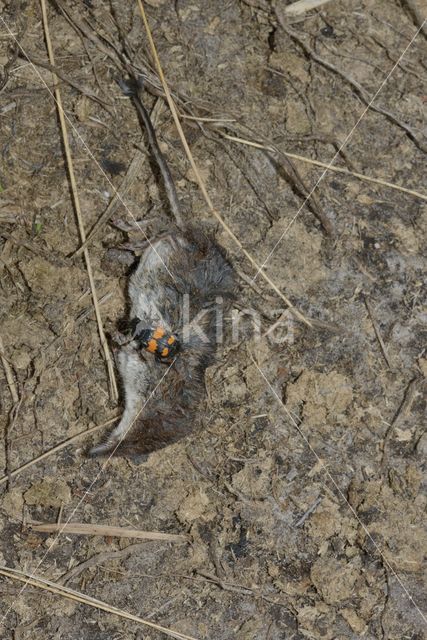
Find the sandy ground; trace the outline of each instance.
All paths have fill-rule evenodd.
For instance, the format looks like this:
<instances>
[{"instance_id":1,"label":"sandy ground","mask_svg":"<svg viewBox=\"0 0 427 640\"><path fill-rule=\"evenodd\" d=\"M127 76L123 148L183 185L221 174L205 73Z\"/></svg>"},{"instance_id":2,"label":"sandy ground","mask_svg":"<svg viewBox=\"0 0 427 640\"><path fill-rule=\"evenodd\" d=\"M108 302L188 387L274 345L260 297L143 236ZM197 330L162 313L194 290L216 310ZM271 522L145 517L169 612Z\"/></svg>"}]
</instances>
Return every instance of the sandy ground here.
<instances>
[{"instance_id":1,"label":"sandy ground","mask_svg":"<svg viewBox=\"0 0 427 640\"><path fill-rule=\"evenodd\" d=\"M85 227L90 230L125 181L125 206L152 237L170 226L161 189L134 110L117 85L127 62L147 76L147 101L185 209L185 218L212 230L239 272L237 304L260 314L262 338L255 338L250 321L242 322L239 342L226 341L206 376L207 395L195 434L136 465L128 459L90 460L84 452L105 430L83 437L3 482L0 509L0 564L40 575L193 638L214 640L393 639L422 640L426 633L423 555L427 547L425 479L427 436L423 430L426 367L423 273L427 225L425 167L426 37L421 31L401 58L417 31L416 16L399 0L331 1L319 11L287 20L284 3L261 0L148 0L146 8L163 67L184 118L184 130L215 206L251 255L304 315L313 320L311 328L295 320L261 276L251 285L254 269L231 239L213 220L197 186L154 72L137 3L74 1L47 6ZM116 416L122 406L110 399L107 371L99 339L84 260L73 255L80 245L55 105L45 86L53 87L53 76L41 65L47 61L39 3L0 2L0 63L3 67L0 100L0 332L4 362L0 369L1 429L0 463L4 476L71 437ZM30 586L1 577L2 639L161 639L160 632ZM110 337L126 312L126 281L142 234L117 228L132 218L121 204L88 247L105 329ZM188 544L34 532L27 521L57 522L64 521L105 524L189 535ZM419 193L409 193L295 160L292 167L278 151L296 154L370 176ZM276 146L271 154L226 138L224 134ZM31 65L6 29L10 29L35 64ZM316 202L306 203L306 194L315 187ZM131 162L137 172L126 182Z\"/></svg>"}]
</instances>

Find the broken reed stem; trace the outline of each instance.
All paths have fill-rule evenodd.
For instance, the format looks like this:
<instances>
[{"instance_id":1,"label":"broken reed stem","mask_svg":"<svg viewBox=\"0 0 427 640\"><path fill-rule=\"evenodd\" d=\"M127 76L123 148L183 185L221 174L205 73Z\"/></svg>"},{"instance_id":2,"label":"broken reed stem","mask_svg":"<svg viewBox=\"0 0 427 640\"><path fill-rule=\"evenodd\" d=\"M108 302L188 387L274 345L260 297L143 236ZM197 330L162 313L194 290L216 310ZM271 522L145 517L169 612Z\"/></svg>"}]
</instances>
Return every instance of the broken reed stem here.
<instances>
[{"instance_id":1,"label":"broken reed stem","mask_svg":"<svg viewBox=\"0 0 427 640\"><path fill-rule=\"evenodd\" d=\"M350 171L347 169L338 167L302 156L284 151L280 151L284 156L310 164L321 167L329 171L339 173L377 184L383 186L406 193L427 201L427 195L421 193L381 179L371 177L355 172ZM257 142L234 136L225 133L217 129L218 133L224 138L234 142L242 144L273 153L278 153L274 147Z\"/></svg>"},{"instance_id":2,"label":"broken reed stem","mask_svg":"<svg viewBox=\"0 0 427 640\"><path fill-rule=\"evenodd\" d=\"M167 84L145 12L142 2L142 0L137 0L155 64L170 109L182 143L188 159L198 182L200 189L211 212L234 242L256 270L268 284L285 303L296 317L307 326L312 327L312 323L301 313L281 291L261 267L243 246L241 242L216 210L207 191L205 184L199 172L188 144L180 122L179 116Z\"/></svg>"},{"instance_id":3,"label":"broken reed stem","mask_svg":"<svg viewBox=\"0 0 427 640\"><path fill-rule=\"evenodd\" d=\"M6 380L8 384L13 403L15 406L19 401L19 397L13 373L10 365L4 354L4 349L3 342L0 336L0 358L2 365L4 369Z\"/></svg>"},{"instance_id":4,"label":"broken reed stem","mask_svg":"<svg viewBox=\"0 0 427 640\"><path fill-rule=\"evenodd\" d=\"M33 521L28 521L27 525L34 531L48 533L55 533L59 532L67 535L71 534L93 536L106 536L124 538L151 540L170 542L189 542L189 537L181 534L171 534L160 532L154 532L135 529L128 527L71 522L63 523L45 523Z\"/></svg>"},{"instance_id":5,"label":"broken reed stem","mask_svg":"<svg viewBox=\"0 0 427 640\"><path fill-rule=\"evenodd\" d=\"M82 603L92 607L151 628L177 640L197 640L197 638L167 628L139 617L126 611L110 605L109 604L85 594L64 586L57 584L46 579L23 571L0 566L0 574L11 579L19 581L24 583L24 589L28 584L68 599Z\"/></svg>"},{"instance_id":6,"label":"broken reed stem","mask_svg":"<svg viewBox=\"0 0 427 640\"><path fill-rule=\"evenodd\" d=\"M78 439L88 435L105 427L117 420L119 416L116 416L101 424L85 430L76 434L33 459L14 470L10 472L10 474L0 478L0 485L7 483L8 479L16 476L20 473L37 463L68 446Z\"/></svg>"},{"instance_id":7,"label":"broken reed stem","mask_svg":"<svg viewBox=\"0 0 427 640\"><path fill-rule=\"evenodd\" d=\"M74 172L73 163L68 140L68 136L61 95L57 78L54 74L54 91L57 107L65 153L73 200L75 210L77 219L81 242L84 243L86 239L76 181ZM109 379L109 386L111 401L116 402L118 398L118 394L117 385L115 377L114 366L104 331L93 274L91 262L87 248L83 252L90 284L92 296L100 340L106 362ZM54 54L50 36L46 5L46 0L40 0L41 5L43 26L50 63L53 67L55 64Z\"/></svg>"},{"instance_id":8,"label":"broken reed stem","mask_svg":"<svg viewBox=\"0 0 427 640\"><path fill-rule=\"evenodd\" d=\"M302 14L319 7L331 1L329 0L298 0L290 5L286 6L284 10L285 15L294 16Z\"/></svg>"},{"instance_id":9,"label":"broken reed stem","mask_svg":"<svg viewBox=\"0 0 427 640\"><path fill-rule=\"evenodd\" d=\"M367 297L364 297L364 302L370 319L374 330L374 332L380 346L381 352L386 363L390 370L393 370L393 367L389 358L385 344L380 331L377 323L374 316L371 306Z\"/></svg>"}]
</instances>

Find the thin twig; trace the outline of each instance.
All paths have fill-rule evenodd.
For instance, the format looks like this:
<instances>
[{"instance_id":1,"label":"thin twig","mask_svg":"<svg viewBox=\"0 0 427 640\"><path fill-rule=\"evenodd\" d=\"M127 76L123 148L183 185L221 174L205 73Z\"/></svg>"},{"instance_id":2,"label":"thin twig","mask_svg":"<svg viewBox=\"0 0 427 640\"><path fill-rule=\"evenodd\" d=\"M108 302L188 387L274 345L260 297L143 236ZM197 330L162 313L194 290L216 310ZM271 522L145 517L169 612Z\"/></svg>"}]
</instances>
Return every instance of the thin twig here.
<instances>
[{"instance_id":1,"label":"thin twig","mask_svg":"<svg viewBox=\"0 0 427 640\"><path fill-rule=\"evenodd\" d=\"M233 241L263 278L276 293L287 305L298 319L308 326L312 326L310 322L291 302L280 290L277 286L243 246L241 242L214 207L211 199L207 191L204 181L199 172L181 125L177 111L165 78L145 12L142 2L142 0L137 0L147 35L150 47L169 107L179 134L189 162L198 182L200 189L211 212L221 225Z\"/></svg>"},{"instance_id":2,"label":"thin twig","mask_svg":"<svg viewBox=\"0 0 427 640\"><path fill-rule=\"evenodd\" d=\"M19 570L0 566L0 574L12 579L28 584L68 599L82 603L97 609L111 613L120 617L149 627L178 640L197 640L196 638L167 628L120 609L88 595L50 581L44 578Z\"/></svg>"},{"instance_id":3,"label":"thin twig","mask_svg":"<svg viewBox=\"0 0 427 640\"><path fill-rule=\"evenodd\" d=\"M48 253L37 247L32 243L28 241L18 239L14 235L3 230L2 229L0 235L10 241L17 246L20 246L37 255L48 258L49 257Z\"/></svg>"},{"instance_id":4,"label":"thin twig","mask_svg":"<svg viewBox=\"0 0 427 640\"><path fill-rule=\"evenodd\" d=\"M90 90L84 87L83 87L66 76L66 74L53 65L38 59L38 58L31 55L24 51L23 54L28 61L34 65L45 69L56 75L61 80L81 93L81 94L94 101L107 110L111 114L112 113L110 108L108 108L110 105L100 98Z\"/></svg>"},{"instance_id":5,"label":"thin twig","mask_svg":"<svg viewBox=\"0 0 427 640\"><path fill-rule=\"evenodd\" d=\"M421 199L427 201L427 195L381 179L375 178L351 171L345 168L336 167L329 164L292 153L281 151L284 156L300 161L327 169L329 171L339 173L383 186L409 194ZM223 132L220 132L222 136L237 143L243 144L275 153L276 149L275 147L238 137L229 135Z\"/></svg>"},{"instance_id":6,"label":"thin twig","mask_svg":"<svg viewBox=\"0 0 427 640\"><path fill-rule=\"evenodd\" d=\"M365 296L364 300L368 313L370 319L374 329L374 331L381 349L382 354L390 370L394 369L393 368L391 363L383 340L369 302L366 296Z\"/></svg>"},{"instance_id":7,"label":"thin twig","mask_svg":"<svg viewBox=\"0 0 427 640\"><path fill-rule=\"evenodd\" d=\"M315 500L315 501L305 512L298 520L299 521L295 522L294 527L300 527L311 514L316 510L318 505L320 504L322 500L322 495Z\"/></svg>"},{"instance_id":8,"label":"thin twig","mask_svg":"<svg viewBox=\"0 0 427 640\"><path fill-rule=\"evenodd\" d=\"M245 595L252 595L254 591L251 587L246 588L245 586L236 585L207 572L206 571L198 570L196 573L205 579L209 582L213 583L221 587L225 591L233 592L238 593Z\"/></svg>"},{"instance_id":9,"label":"thin twig","mask_svg":"<svg viewBox=\"0 0 427 640\"><path fill-rule=\"evenodd\" d=\"M73 163L68 140L68 136L61 95L57 79L55 76L54 83L54 90L58 111L69 176L75 211L77 218L81 241L84 242L86 238L85 228L84 228L77 186L74 172ZM114 366L104 331L93 274L91 263L88 250L84 249L84 256L90 284L93 301L100 340L106 362L109 379L110 396L113 402L116 402L118 398L118 391L115 376ZM46 5L46 0L40 0L41 4L43 25L50 63L53 67L55 64L53 49L50 37Z\"/></svg>"},{"instance_id":10,"label":"thin twig","mask_svg":"<svg viewBox=\"0 0 427 640\"><path fill-rule=\"evenodd\" d=\"M146 550L146 543L135 543L137 544L130 545L123 549L98 553L92 556L87 560L74 567L60 577L57 581L57 583L63 585L79 576L84 571L90 567L127 558L131 555L140 551Z\"/></svg>"},{"instance_id":11,"label":"thin twig","mask_svg":"<svg viewBox=\"0 0 427 640\"><path fill-rule=\"evenodd\" d=\"M333 225L325 213L316 195L313 190L309 191L299 173L288 156L284 154L274 145L270 145L269 148L261 146L260 148L273 155L274 162L280 165L286 180L299 195L303 196L304 200L303 207L306 203L320 222L325 232L329 235L334 235L334 230ZM261 198L257 190L244 172L242 172L249 184L263 204L269 214L270 218L272 217L265 203ZM235 162L227 147L223 147L228 156ZM211 138L207 134L204 127L200 125L206 137ZM230 139L220 131L215 130L224 137ZM227 125L234 130L236 127L232 125ZM223 144L215 138L215 142Z\"/></svg>"},{"instance_id":12,"label":"thin twig","mask_svg":"<svg viewBox=\"0 0 427 640\"><path fill-rule=\"evenodd\" d=\"M196 571L202 580L215 585L226 591L234 592L243 595L259 598L271 604L282 607L292 612L295 617L297 613L291 602L283 602L277 599L271 597L262 592L259 587L248 587L227 581L209 573L201 570ZM194 576L188 576L182 575L181 577L185 579L197 580L198 578Z\"/></svg>"},{"instance_id":13,"label":"thin twig","mask_svg":"<svg viewBox=\"0 0 427 640\"><path fill-rule=\"evenodd\" d=\"M59 532L67 534L71 534L93 536L106 536L124 538L140 539L173 542L188 542L189 538L184 535L145 531L128 527L122 527L107 525L70 522L62 523L43 523L32 521L26 523L33 531L48 533L55 533Z\"/></svg>"},{"instance_id":14,"label":"thin twig","mask_svg":"<svg viewBox=\"0 0 427 640\"><path fill-rule=\"evenodd\" d=\"M320 222L325 232L329 235L334 235L334 228L322 206L314 189L309 189L306 185L304 180L291 160L289 156L284 155L279 148L270 143L271 146L275 153L274 159L275 163L279 164L284 172L286 180L291 183L294 190L299 194L303 196L304 200L297 214L306 204ZM240 136L239 125L232 124L227 126L232 130L238 131ZM247 125L244 125L244 129L247 129L252 136L255 132ZM298 92L301 99L305 100L305 97Z\"/></svg>"},{"instance_id":15,"label":"thin twig","mask_svg":"<svg viewBox=\"0 0 427 640\"><path fill-rule=\"evenodd\" d=\"M402 121L393 113L385 109L374 104L372 99L364 88L355 80L330 62L320 56L300 37L298 33L288 27L285 19L280 10L276 9L276 15L281 27L289 37L299 44L307 56L308 56L317 63L337 75L349 85L352 87L367 108L384 116L393 123L405 131L420 150L427 152L427 146L418 137L414 130L409 125Z\"/></svg>"},{"instance_id":16,"label":"thin twig","mask_svg":"<svg viewBox=\"0 0 427 640\"><path fill-rule=\"evenodd\" d=\"M410 411L418 390L418 386L421 379L417 376L411 380L406 388L403 399L396 413L388 427L383 440L382 449L381 469L383 469L388 461L388 446L394 432L396 426L399 421L405 418Z\"/></svg>"},{"instance_id":17,"label":"thin twig","mask_svg":"<svg viewBox=\"0 0 427 640\"><path fill-rule=\"evenodd\" d=\"M78 433L50 449L37 457L22 465L16 469L10 472L10 477L13 478L25 470L36 464L57 452L65 448L77 440L103 428L113 423L120 416L116 416L99 425L97 425L91 428ZM0 478L0 486L9 480L7 475Z\"/></svg>"}]
</instances>

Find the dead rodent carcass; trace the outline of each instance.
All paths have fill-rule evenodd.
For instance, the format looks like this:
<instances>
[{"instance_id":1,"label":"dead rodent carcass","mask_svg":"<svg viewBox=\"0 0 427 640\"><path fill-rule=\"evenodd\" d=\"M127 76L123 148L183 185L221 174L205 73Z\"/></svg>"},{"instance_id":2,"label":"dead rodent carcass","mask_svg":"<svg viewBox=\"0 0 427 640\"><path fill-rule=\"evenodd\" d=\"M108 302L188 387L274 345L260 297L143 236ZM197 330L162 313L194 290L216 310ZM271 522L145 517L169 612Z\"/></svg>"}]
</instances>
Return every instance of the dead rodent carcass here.
<instances>
[{"instance_id":1,"label":"dead rodent carcass","mask_svg":"<svg viewBox=\"0 0 427 640\"><path fill-rule=\"evenodd\" d=\"M122 418L106 441L90 450L90 455L99 455L113 452L120 455L145 455L176 441L193 431L199 403L204 394L204 372L213 361L216 350L218 298L223 308L232 300L234 287L233 269L218 245L204 234L191 231L175 216L177 223L181 228L152 242L142 255L139 263L129 282L131 340L119 350L117 360L123 386L125 406ZM155 156L165 180L155 136L150 120L143 123L148 127L151 151L156 144Z\"/></svg>"},{"instance_id":2,"label":"dead rodent carcass","mask_svg":"<svg viewBox=\"0 0 427 640\"><path fill-rule=\"evenodd\" d=\"M189 234L168 236L153 243L142 255L137 269L129 281L129 295L131 303L130 326L136 330L132 341L121 348L118 354L118 367L121 375L125 399L125 408L122 418L105 442L91 449L91 455L103 454L114 450L118 454L147 454L178 440L192 431L199 402L204 394L204 374L206 367L212 363L216 349L217 317L216 301L219 296L226 302L233 295L233 270L218 246L205 237L194 238ZM156 352L156 337L144 340L144 349L139 338L145 329L155 337L157 332L169 336L180 346L169 362L166 354L153 355L150 351ZM194 320L193 324L186 324L188 312Z\"/></svg>"}]
</instances>

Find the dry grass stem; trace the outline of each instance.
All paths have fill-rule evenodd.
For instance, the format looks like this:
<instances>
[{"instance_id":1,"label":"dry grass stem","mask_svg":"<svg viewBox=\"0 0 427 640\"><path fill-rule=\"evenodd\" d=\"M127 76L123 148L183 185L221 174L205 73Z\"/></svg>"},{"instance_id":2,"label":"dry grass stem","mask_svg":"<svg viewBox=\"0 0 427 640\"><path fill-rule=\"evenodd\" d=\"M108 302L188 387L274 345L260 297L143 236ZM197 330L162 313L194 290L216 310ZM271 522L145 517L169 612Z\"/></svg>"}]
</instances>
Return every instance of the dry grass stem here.
<instances>
[{"instance_id":1,"label":"dry grass stem","mask_svg":"<svg viewBox=\"0 0 427 640\"><path fill-rule=\"evenodd\" d=\"M421 199L427 201L427 195L384 180L372 177L335 166L292 153L281 151L284 156L306 163L321 167L329 171L342 174L389 188L403 192ZM278 151L273 146L265 145L261 143L234 136L218 131L225 138L231 141L275 153Z\"/></svg>"},{"instance_id":2,"label":"dry grass stem","mask_svg":"<svg viewBox=\"0 0 427 640\"><path fill-rule=\"evenodd\" d=\"M78 433L45 452L14 470L10 472L9 476L7 475L0 478L0 486L8 481L9 477L12 478L23 472L25 470L65 448L77 440L101 429L111 424L117 420L118 416L116 416L99 425L97 425L91 428Z\"/></svg>"},{"instance_id":3,"label":"dry grass stem","mask_svg":"<svg viewBox=\"0 0 427 640\"><path fill-rule=\"evenodd\" d=\"M85 243L86 237L85 228L84 228L77 186L74 172L73 163L68 140L68 136L61 95L57 79L58 78L54 77L54 91L61 128L62 136L72 193L74 206L77 218L81 241ZM113 402L116 402L118 398L118 393L113 362L104 331L93 274L91 263L88 250L84 249L84 256L90 284L100 340L106 362L109 379L110 396ZM50 36L46 5L45 0L40 0L41 4L43 27L51 66L55 66L54 54Z\"/></svg>"},{"instance_id":4,"label":"dry grass stem","mask_svg":"<svg viewBox=\"0 0 427 640\"><path fill-rule=\"evenodd\" d=\"M312 327L311 323L291 302L280 290L277 286L243 246L241 242L234 233L215 208L207 191L204 181L199 172L188 144L179 119L178 113L173 100L165 78L145 12L142 2L142 0L137 0L142 17L157 71L163 87L165 95L186 154L205 200L211 212L233 241L239 248L252 265L268 284L285 303L290 309L296 318L308 326Z\"/></svg>"},{"instance_id":5,"label":"dry grass stem","mask_svg":"<svg viewBox=\"0 0 427 640\"><path fill-rule=\"evenodd\" d=\"M25 583L25 585L31 585L60 596L118 616L125 619L147 626L168 636L180 640L197 640L196 638L167 628L144 619L97 599L82 593L26 572L6 567L0 567L0 575Z\"/></svg>"},{"instance_id":6,"label":"dry grass stem","mask_svg":"<svg viewBox=\"0 0 427 640\"><path fill-rule=\"evenodd\" d=\"M97 553L86 560L73 567L59 578L56 582L63 585L70 581L75 579L88 568L106 563L110 563L120 560L126 559L130 556L140 551L143 553L146 551L146 547L145 542L130 545L122 549Z\"/></svg>"},{"instance_id":7,"label":"dry grass stem","mask_svg":"<svg viewBox=\"0 0 427 640\"><path fill-rule=\"evenodd\" d=\"M42 523L34 521L26 522L34 531L48 533L55 533L60 532L66 534L72 534L92 536L108 536L113 537L152 540L170 542L188 542L189 538L185 535L145 531L128 527L123 527L72 522L62 523Z\"/></svg>"}]
</instances>

